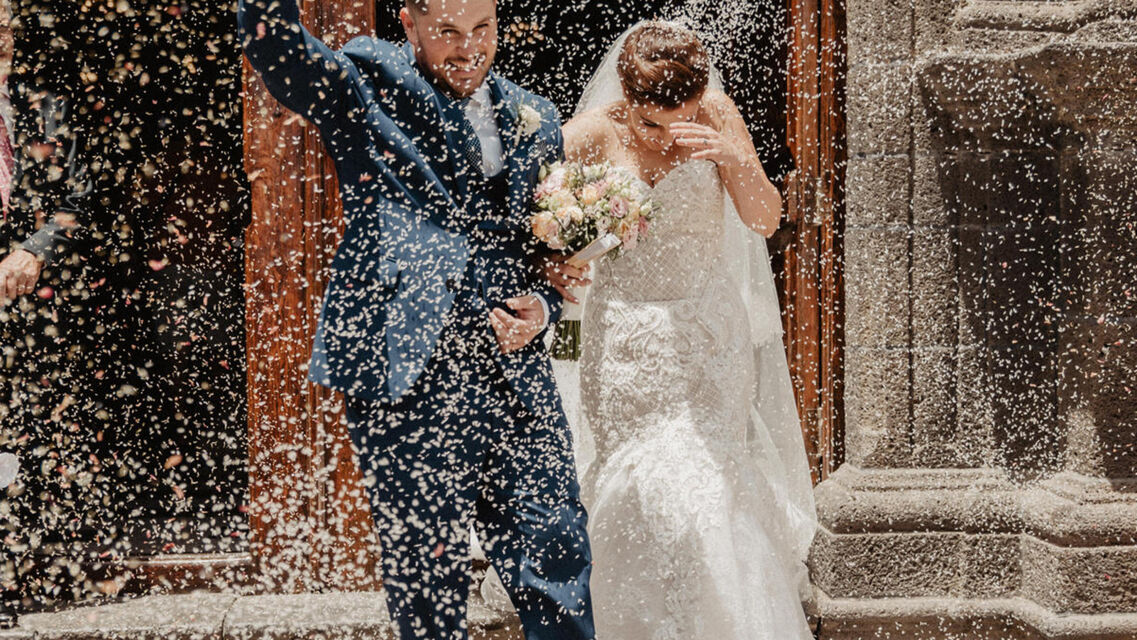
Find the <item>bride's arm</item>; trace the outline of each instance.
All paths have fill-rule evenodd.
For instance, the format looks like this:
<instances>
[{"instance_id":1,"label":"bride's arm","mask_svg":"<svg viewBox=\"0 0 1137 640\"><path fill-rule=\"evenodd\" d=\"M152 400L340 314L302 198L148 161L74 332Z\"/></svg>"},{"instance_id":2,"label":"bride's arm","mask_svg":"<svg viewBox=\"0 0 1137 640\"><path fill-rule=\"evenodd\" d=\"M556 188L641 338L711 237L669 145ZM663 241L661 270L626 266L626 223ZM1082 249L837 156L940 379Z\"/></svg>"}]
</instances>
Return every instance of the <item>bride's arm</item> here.
<instances>
[{"instance_id":1,"label":"bride's arm","mask_svg":"<svg viewBox=\"0 0 1137 640\"><path fill-rule=\"evenodd\" d=\"M777 230L782 211L781 197L777 189L767 177L742 117L732 99L718 91L709 93L704 99L712 118L713 127L697 124L674 124L671 129L678 144L695 149L692 158L711 159L718 165L721 177L743 223L756 232L768 238Z\"/></svg>"},{"instance_id":2,"label":"bride's arm","mask_svg":"<svg viewBox=\"0 0 1137 640\"><path fill-rule=\"evenodd\" d=\"M566 160L588 164L602 162L607 159L611 125L606 120L606 116L598 111L591 111L577 115L564 125L563 131L565 140Z\"/></svg>"}]
</instances>

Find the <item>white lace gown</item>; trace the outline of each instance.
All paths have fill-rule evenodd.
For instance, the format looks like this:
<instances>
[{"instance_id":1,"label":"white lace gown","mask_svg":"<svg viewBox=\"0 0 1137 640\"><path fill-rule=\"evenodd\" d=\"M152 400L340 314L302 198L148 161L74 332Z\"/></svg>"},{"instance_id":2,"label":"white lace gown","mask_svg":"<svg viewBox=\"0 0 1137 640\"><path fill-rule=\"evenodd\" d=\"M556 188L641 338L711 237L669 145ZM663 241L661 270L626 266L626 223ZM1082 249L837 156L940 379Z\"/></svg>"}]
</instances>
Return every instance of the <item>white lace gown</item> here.
<instances>
[{"instance_id":1,"label":"white lace gown","mask_svg":"<svg viewBox=\"0 0 1137 640\"><path fill-rule=\"evenodd\" d=\"M585 309L579 399L595 444L595 457L582 479L584 501L589 510L594 566L591 589L600 640L811 639L800 599L805 581L803 560L812 530L787 516L785 478L757 463L750 419L757 371L741 296L730 278L723 254L723 198L727 197L713 162L698 160L681 164L648 192L663 208L649 238L617 259L599 261Z\"/></svg>"}]
</instances>

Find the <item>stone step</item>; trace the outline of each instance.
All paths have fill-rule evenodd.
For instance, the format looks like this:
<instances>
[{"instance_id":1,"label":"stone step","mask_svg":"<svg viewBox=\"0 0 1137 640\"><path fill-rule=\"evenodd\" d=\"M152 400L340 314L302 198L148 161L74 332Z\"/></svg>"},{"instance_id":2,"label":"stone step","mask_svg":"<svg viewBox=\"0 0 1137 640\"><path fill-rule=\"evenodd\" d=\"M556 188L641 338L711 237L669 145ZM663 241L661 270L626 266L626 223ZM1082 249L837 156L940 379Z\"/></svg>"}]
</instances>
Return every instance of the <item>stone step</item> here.
<instances>
[{"instance_id":1,"label":"stone step","mask_svg":"<svg viewBox=\"0 0 1137 640\"><path fill-rule=\"evenodd\" d=\"M1132 494L1119 492L1104 481L1062 473L1036 486L1012 486L1001 471L987 470L864 470L846 464L816 490L820 527L810 551L811 580L833 598L848 599L928 598L993 599L1022 598L1058 615L1137 614L1137 543L1133 524L1137 516L1137 501Z\"/></svg>"},{"instance_id":2,"label":"stone step","mask_svg":"<svg viewBox=\"0 0 1137 640\"><path fill-rule=\"evenodd\" d=\"M277 595L249 595L197 593L140 597L120 602L78 606L55 612L23 615L16 629L0 631L0 640L386 640L394 640L395 636L381 592ZM479 601L471 601L468 617L473 640L514 640L522 638L515 617L488 608Z\"/></svg>"},{"instance_id":3,"label":"stone step","mask_svg":"<svg viewBox=\"0 0 1137 640\"><path fill-rule=\"evenodd\" d=\"M1021 597L983 599L942 597L858 598L832 598L815 586L814 612L820 619L818 640L1132 640L1137 637L1137 613L1084 615L1059 615Z\"/></svg>"}]
</instances>

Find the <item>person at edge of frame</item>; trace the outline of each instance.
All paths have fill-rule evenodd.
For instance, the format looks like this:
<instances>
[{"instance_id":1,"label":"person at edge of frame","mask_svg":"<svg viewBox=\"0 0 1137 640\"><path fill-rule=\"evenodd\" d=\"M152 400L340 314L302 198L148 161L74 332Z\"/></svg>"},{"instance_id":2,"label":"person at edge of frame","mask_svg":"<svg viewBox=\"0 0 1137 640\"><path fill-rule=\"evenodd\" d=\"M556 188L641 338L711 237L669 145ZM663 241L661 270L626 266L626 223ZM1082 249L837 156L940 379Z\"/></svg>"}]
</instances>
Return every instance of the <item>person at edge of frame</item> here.
<instances>
[{"instance_id":1,"label":"person at edge of frame","mask_svg":"<svg viewBox=\"0 0 1137 640\"><path fill-rule=\"evenodd\" d=\"M40 288L51 268L61 266L84 238L85 203L93 190L85 165L80 161L79 138L69 126L69 102L58 94L16 81L8 83L13 46L8 20L4 20L0 32L0 231L4 252L0 264L0 303L6 316L28 315L31 321L17 324L25 329L41 326L32 319L38 307L20 299L35 293L46 299L52 291L51 287ZM34 518L36 487L35 476L41 466L28 456L31 446L19 408L4 407L4 427L0 432L0 464L6 485L0 487L2 554L0 567L0 629L16 627L23 603L20 589L21 558L31 547L22 534Z\"/></svg>"}]
</instances>

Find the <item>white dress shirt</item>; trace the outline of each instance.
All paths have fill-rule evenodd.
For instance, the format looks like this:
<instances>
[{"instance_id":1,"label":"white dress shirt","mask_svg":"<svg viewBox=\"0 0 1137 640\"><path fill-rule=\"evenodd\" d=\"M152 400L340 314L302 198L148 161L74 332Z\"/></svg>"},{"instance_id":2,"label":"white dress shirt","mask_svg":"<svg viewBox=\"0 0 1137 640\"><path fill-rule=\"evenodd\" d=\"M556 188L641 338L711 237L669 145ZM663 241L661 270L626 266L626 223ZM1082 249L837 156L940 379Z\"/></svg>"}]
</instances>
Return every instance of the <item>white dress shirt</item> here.
<instances>
[{"instance_id":1,"label":"white dress shirt","mask_svg":"<svg viewBox=\"0 0 1137 640\"><path fill-rule=\"evenodd\" d=\"M465 113L479 139L482 152L482 170L485 176L496 176L504 169L504 149L493 105L488 79L479 86L465 106ZM547 324L550 316L550 309L543 295L532 293L540 302L544 315L544 324Z\"/></svg>"}]
</instances>

